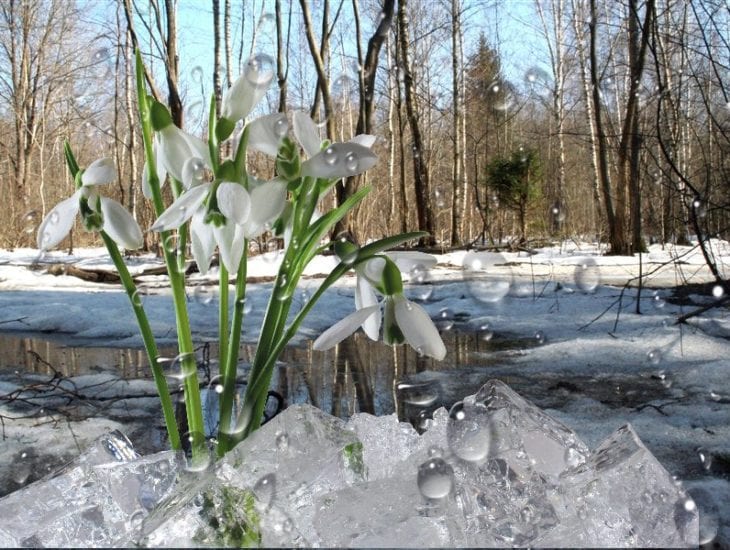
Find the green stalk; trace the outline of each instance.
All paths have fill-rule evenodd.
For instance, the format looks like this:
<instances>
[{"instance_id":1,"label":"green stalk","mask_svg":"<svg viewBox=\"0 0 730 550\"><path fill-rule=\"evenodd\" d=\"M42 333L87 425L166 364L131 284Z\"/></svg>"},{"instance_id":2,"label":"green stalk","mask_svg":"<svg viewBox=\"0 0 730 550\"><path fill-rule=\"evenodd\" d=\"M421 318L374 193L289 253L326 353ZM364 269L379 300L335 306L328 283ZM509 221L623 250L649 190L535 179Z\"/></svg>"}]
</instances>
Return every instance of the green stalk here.
<instances>
[{"instance_id":1,"label":"green stalk","mask_svg":"<svg viewBox=\"0 0 730 550\"><path fill-rule=\"evenodd\" d=\"M116 244L103 230L99 232L119 274L121 282L130 300L145 347L155 383L160 399L166 427L172 449L177 450L181 449L181 442L176 422L175 413L166 379L158 361L159 354L154 336L144 309L137 296L137 289Z\"/></svg>"},{"instance_id":2,"label":"green stalk","mask_svg":"<svg viewBox=\"0 0 730 550\"><path fill-rule=\"evenodd\" d=\"M229 362L227 357L228 339L228 320L229 298L229 287L228 283L229 275L225 266L221 260L219 268L219 317L218 322L219 344L219 370L221 377L225 377L225 373Z\"/></svg>"},{"instance_id":3,"label":"green stalk","mask_svg":"<svg viewBox=\"0 0 730 550\"><path fill-rule=\"evenodd\" d=\"M171 287L175 311L178 345L178 349L183 361L181 368L190 375L185 377L183 384L188 425L188 429L192 437L192 446L194 459L202 455L204 442L204 427L197 373L197 364L195 359L186 301L184 273L180 270L176 251L169 250L169 246L162 246ZM159 178L156 172L155 158L152 143L152 129L146 93L141 55L138 49L136 55L136 82L143 141L148 173L148 182L152 191L154 208L158 217L165 209L160 188ZM165 231L160 233L164 244L171 235L169 231Z\"/></svg>"},{"instance_id":4,"label":"green stalk","mask_svg":"<svg viewBox=\"0 0 730 550\"><path fill-rule=\"evenodd\" d=\"M244 253L237 274L233 317L227 353L225 353L226 363L225 371L222 370L223 388L219 408L219 428L217 453L219 457L223 456L226 452L232 448L231 426L237 371L238 357L245 305L247 269L247 256L248 242L245 241Z\"/></svg>"}]
</instances>

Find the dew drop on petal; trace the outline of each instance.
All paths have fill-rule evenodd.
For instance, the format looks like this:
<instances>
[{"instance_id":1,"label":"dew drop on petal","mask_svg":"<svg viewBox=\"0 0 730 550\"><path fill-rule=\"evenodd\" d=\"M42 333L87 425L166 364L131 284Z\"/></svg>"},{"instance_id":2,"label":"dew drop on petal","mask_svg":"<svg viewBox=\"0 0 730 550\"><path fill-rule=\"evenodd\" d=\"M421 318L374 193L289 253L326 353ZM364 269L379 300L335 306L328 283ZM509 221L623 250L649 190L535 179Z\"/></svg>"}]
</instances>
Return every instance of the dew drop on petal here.
<instances>
[{"instance_id":1,"label":"dew drop on petal","mask_svg":"<svg viewBox=\"0 0 730 550\"><path fill-rule=\"evenodd\" d=\"M331 166L337 162L338 158L336 151L333 147L329 147L323 152L323 156L325 163Z\"/></svg>"},{"instance_id":2,"label":"dew drop on petal","mask_svg":"<svg viewBox=\"0 0 730 550\"><path fill-rule=\"evenodd\" d=\"M454 472L452 467L441 458L434 457L421 464L418 469L417 482L420 491L423 496L430 499L440 499L446 497L452 492L454 483Z\"/></svg>"},{"instance_id":3,"label":"dew drop on petal","mask_svg":"<svg viewBox=\"0 0 730 550\"><path fill-rule=\"evenodd\" d=\"M288 120L284 117L280 117L282 118L277 119L274 125L274 133L278 138L282 138L287 135L288 129Z\"/></svg>"},{"instance_id":4,"label":"dew drop on petal","mask_svg":"<svg viewBox=\"0 0 730 550\"><path fill-rule=\"evenodd\" d=\"M58 224L60 220L60 216L58 212L54 210L51 214L49 219L49 223L53 225L54 225Z\"/></svg>"},{"instance_id":5,"label":"dew drop on petal","mask_svg":"<svg viewBox=\"0 0 730 550\"><path fill-rule=\"evenodd\" d=\"M352 172L356 172L360 163L356 154L351 152L346 155L345 160L345 167L347 171Z\"/></svg>"}]
</instances>

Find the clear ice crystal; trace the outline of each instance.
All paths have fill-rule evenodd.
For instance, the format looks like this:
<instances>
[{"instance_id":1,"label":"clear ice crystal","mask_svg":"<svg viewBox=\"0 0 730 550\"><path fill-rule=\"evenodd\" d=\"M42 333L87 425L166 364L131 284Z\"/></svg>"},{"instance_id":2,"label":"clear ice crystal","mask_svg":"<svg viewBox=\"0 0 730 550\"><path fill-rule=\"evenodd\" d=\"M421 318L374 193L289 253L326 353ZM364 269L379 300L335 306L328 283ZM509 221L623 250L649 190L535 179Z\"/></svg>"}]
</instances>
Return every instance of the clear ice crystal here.
<instances>
[{"instance_id":1,"label":"clear ice crystal","mask_svg":"<svg viewBox=\"0 0 730 550\"><path fill-rule=\"evenodd\" d=\"M0 546L208 546L475 547L548 546L571 547L695 547L699 539L698 506L648 451L630 425L620 428L592 453L575 433L517 395L503 383L490 380L475 396L466 396L458 409L435 411L429 429L421 435L393 416L356 415L346 423L308 405L293 405L267 423L225 457L200 473L186 470L184 456L170 452L140 458L121 433L108 434L59 473L0 499ZM470 423L454 431L454 416L464 410ZM486 452L475 448L486 441Z\"/></svg>"}]
</instances>

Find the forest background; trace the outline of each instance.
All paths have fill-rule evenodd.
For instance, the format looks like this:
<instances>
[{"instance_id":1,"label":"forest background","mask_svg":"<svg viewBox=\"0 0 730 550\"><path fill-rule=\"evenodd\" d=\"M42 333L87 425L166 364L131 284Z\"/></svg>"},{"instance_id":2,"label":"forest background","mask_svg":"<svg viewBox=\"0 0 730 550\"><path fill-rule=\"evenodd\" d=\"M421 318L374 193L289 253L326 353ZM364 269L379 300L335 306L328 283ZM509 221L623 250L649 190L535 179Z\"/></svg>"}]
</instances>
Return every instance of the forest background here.
<instances>
[{"instance_id":1,"label":"forest background","mask_svg":"<svg viewBox=\"0 0 730 550\"><path fill-rule=\"evenodd\" d=\"M341 141L361 132L380 136L374 147L381 161L368 175L340 182L330 200L340 202L368 179L375 189L341 228L360 242L401 231L424 230L432 235L420 244L443 249L468 246L526 246L539 241L570 238L604 242L612 254L641 252L648 242L685 243L692 239L729 238L730 197L730 6L724 0L491 0L223 0L195 1L161 0L5 0L0 5L0 247L34 246L37 226L51 207L72 193L73 183L64 164L63 141L69 139L83 166L104 155L114 158L120 175L114 194L148 228L154 212L141 193L143 155L133 83L135 47L142 52L152 93L170 106L175 122L191 134L204 135L211 95L218 99L251 59L275 72L275 82L256 114L296 109L309 112L329 137ZM95 245L97 236L77 226L66 246ZM253 156L253 172L271 178L272 162ZM145 233L145 249L156 248L155 234ZM260 250L277 241L265 236L254 245Z\"/></svg>"}]
</instances>

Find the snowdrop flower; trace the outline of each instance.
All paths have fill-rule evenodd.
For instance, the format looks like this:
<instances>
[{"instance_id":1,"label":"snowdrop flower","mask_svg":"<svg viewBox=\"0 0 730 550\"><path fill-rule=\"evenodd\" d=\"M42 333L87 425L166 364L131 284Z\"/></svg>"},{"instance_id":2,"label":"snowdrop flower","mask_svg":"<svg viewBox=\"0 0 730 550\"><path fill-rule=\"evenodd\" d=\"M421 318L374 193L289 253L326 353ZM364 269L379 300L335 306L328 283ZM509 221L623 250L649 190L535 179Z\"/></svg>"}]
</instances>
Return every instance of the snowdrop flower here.
<instances>
[{"instance_id":1,"label":"snowdrop flower","mask_svg":"<svg viewBox=\"0 0 730 550\"><path fill-rule=\"evenodd\" d=\"M193 184L159 216L151 228L155 231L165 231L178 228L191 219L191 236L193 256L201 273L206 273L210 265L210 259L217 243L223 264L232 273L237 272L242 257L245 239L257 236L263 232L269 224L279 216L284 207L286 198L286 182L277 178L268 182L259 182L253 178L249 178L251 183L250 193L241 183L221 181L215 189L215 202L224 220L209 220L208 204L215 186L213 182ZM190 162L202 162L199 158ZM186 173L190 169L186 165Z\"/></svg>"},{"instance_id":2,"label":"snowdrop flower","mask_svg":"<svg viewBox=\"0 0 730 550\"><path fill-rule=\"evenodd\" d=\"M164 168L166 172L178 181L183 182L182 168L190 158L201 158L207 166L211 165L208 147L202 140L185 132L171 122L156 132L154 145L158 164ZM165 180L160 176L160 182Z\"/></svg>"},{"instance_id":3,"label":"snowdrop flower","mask_svg":"<svg viewBox=\"0 0 730 550\"><path fill-rule=\"evenodd\" d=\"M293 129L295 136L309 158L302 164L301 175L327 179L337 179L357 175L374 166L377 162L377 156L370 151L376 137L364 134L356 136L347 142L331 144L323 150L317 126L306 113L296 111L293 115Z\"/></svg>"},{"instance_id":4,"label":"snowdrop flower","mask_svg":"<svg viewBox=\"0 0 730 550\"><path fill-rule=\"evenodd\" d=\"M81 175L81 185L72 196L58 203L43 220L39 228L37 238L38 248L43 251L49 250L61 242L72 229L76 216L80 210L86 227L91 230L104 230L115 242L128 249L138 249L143 242L141 229L130 213L120 204L112 199L97 195L95 186L112 182L116 176L115 166L111 158L102 158L93 162Z\"/></svg>"},{"instance_id":5,"label":"snowdrop flower","mask_svg":"<svg viewBox=\"0 0 730 550\"><path fill-rule=\"evenodd\" d=\"M221 116L233 124L245 118L266 93L274 77L273 60L267 55L258 55L248 60L243 74L236 79L228 90L223 95L221 107Z\"/></svg>"},{"instance_id":6,"label":"snowdrop flower","mask_svg":"<svg viewBox=\"0 0 730 550\"><path fill-rule=\"evenodd\" d=\"M374 257L357 268L357 279L355 297L356 311L339 321L317 338L313 347L317 350L329 349L362 327L367 336L374 340L378 339L382 322L384 342L391 345L407 342L421 354L441 360L446 356L446 349L439 333L425 309L419 305L408 300L401 291L388 294L386 286L383 282L383 274L388 262L384 257ZM381 318L380 305L374 291L375 287L386 295ZM407 258L408 262L415 258Z\"/></svg>"}]
</instances>

